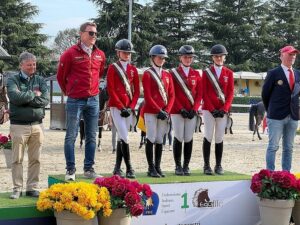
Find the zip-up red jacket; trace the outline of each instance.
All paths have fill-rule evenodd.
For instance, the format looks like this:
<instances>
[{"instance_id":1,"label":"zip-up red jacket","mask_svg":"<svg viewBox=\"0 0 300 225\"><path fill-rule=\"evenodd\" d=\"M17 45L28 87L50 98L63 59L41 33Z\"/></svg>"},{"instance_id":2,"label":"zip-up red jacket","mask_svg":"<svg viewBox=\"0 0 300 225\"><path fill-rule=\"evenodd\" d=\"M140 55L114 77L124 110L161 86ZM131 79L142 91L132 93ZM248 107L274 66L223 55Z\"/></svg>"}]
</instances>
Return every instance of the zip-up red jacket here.
<instances>
[{"instance_id":1,"label":"zip-up red jacket","mask_svg":"<svg viewBox=\"0 0 300 225\"><path fill-rule=\"evenodd\" d=\"M82 50L80 42L78 44L74 45L64 52L60 58L57 74L57 79L61 89L65 95L75 99L81 98L85 98L95 96L99 93L99 81L102 75L103 75L105 62L106 60L104 52L100 50L94 46L92 51L91 58L87 53Z\"/></svg>"},{"instance_id":2,"label":"zip-up red jacket","mask_svg":"<svg viewBox=\"0 0 300 225\"><path fill-rule=\"evenodd\" d=\"M223 65L222 70L219 79L219 83L222 90L225 96L225 104L223 104L221 100L218 97L214 88L209 79L206 71L204 69L202 78L203 84L203 101L204 101L202 109L207 110L211 112L216 109L217 110L225 110L223 111L227 112L230 110L234 94L234 84L233 71L224 66ZM210 69L214 75L215 74L216 74L214 67L215 66L211 66Z\"/></svg>"},{"instance_id":3,"label":"zip-up red jacket","mask_svg":"<svg viewBox=\"0 0 300 225\"><path fill-rule=\"evenodd\" d=\"M166 91L168 100L168 102L166 106L159 91L158 85L150 73L146 70L143 75L142 83L143 83L145 103L143 109L143 113L145 113L158 114L161 109L166 111L166 112L170 113L172 107L175 99L173 82L172 77L167 71L163 70L162 73L161 79Z\"/></svg>"},{"instance_id":4,"label":"zip-up red jacket","mask_svg":"<svg viewBox=\"0 0 300 225\"><path fill-rule=\"evenodd\" d=\"M192 110L198 111L199 108L201 103L202 97L202 84L201 77L198 71L197 71L190 67L188 76L185 75L182 67L180 65L177 69L178 72L181 76L185 82L193 97L194 101L194 105L193 106L183 90L181 86L178 82L174 74L170 71L173 77L174 88L176 97L173 106L171 110L171 114L179 114L181 109L185 109L189 111Z\"/></svg>"},{"instance_id":5,"label":"zip-up red jacket","mask_svg":"<svg viewBox=\"0 0 300 225\"><path fill-rule=\"evenodd\" d=\"M128 94L121 78L114 66L111 64L108 69L107 74L107 88L109 95L109 101L108 105L111 107L116 107L120 110L123 108L130 108L134 111L138 99L140 94L139 79L138 73L136 67L130 64L127 65L126 73L125 74L131 87L132 95L133 97L131 101L130 98ZM121 64L118 65L122 68Z\"/></svg>"}]
</instances>

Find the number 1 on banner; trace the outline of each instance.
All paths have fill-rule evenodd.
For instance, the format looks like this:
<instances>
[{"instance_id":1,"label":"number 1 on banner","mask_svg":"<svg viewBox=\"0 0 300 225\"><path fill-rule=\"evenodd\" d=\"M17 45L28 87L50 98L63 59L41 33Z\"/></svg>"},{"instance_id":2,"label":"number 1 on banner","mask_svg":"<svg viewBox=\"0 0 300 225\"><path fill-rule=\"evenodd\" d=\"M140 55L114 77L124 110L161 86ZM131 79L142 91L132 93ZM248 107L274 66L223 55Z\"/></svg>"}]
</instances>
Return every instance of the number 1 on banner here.
<instances>
[{"instance_id":1,"label":"number 1 on banner","mask_svg":"<svg viewBox=\"0 0 300 225\"><path fill-rule=\"evenodd\" d=\"M186 192L181 196L183 199L183 205L181 207L182 209L186 209L190 207L189 206L187 203L187 192Z\"/></svg>"}]
</instances>

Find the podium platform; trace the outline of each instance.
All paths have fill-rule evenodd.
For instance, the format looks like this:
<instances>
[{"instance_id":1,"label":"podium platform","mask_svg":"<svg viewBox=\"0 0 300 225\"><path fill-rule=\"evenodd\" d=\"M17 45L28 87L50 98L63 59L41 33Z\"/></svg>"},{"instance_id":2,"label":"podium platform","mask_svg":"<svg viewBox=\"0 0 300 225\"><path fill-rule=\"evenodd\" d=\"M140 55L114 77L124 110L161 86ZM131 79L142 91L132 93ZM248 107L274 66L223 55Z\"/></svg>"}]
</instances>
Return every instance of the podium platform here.
<instances>
[{"instance_id":1,"label":"podium platform","mask_svg":"<svg viewBox=\"0 0 300 225\"><path fill-rule=\"evenodd\" d=\"M37 198L27 197L22 197L17 200L8 199L11 193L0 193L0 225L31 225L35 224L50 225L55 225L56 221L51 211L45 212L41 212L36 209L36 204ZM25 195L25 193L22 194Z\"/></svg>"},{"instance_id":2,"label":"podium platform","mask_svg":"<svg viewBox=\"0 0 300 225\"><path fill-rule=\"evenodd\" d=\"M213 225L217 224L228 225L252 225L260 223L259 212L255 197L250 188L250 182L251 176L226 171L223 176L216 175L212 176L203 175L201 170L193 171L191 176L175 176L173 172L166 172L166 178L155 178L147 177L145 173L137 173L137 180L141 183L148 183L151 187L154 193L152 197L152 204L146 208L142 216L132 219L131 225L166 225L190 224ZM36 208L36 198L22 197L17 200L13 200L9 199L10 193L2 193L0 196L0 225L11 225L16 224L27 225L31 224L56 225L56 222L52 212L39 212ZM48 175L48 185L65 182L63 173L62 175ZM81 175L76 175L76 181L92 182L94 180L86 179ZM104 176L111 176L111 174L104 174Z\"/></svg>"}]
</instances>

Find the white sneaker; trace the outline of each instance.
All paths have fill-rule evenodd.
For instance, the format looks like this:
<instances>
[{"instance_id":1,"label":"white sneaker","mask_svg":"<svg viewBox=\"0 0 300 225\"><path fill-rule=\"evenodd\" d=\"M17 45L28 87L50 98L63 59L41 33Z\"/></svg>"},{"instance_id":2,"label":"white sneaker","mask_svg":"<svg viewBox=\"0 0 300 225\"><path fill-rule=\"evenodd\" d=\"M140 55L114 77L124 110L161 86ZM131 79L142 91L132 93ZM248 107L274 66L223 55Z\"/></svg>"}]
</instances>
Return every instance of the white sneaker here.
<instances>
[{"instance_id":1,"label":"white sneaker","mask_svg":"<svg viewBox=\"0 0 300 225\"><path fill-rule=\"evenodd\" d=\"M65 181L75 181L75 171L77 170L73 169L71 170L67 170L65 177Z\"/></svg>"}]
</instances>

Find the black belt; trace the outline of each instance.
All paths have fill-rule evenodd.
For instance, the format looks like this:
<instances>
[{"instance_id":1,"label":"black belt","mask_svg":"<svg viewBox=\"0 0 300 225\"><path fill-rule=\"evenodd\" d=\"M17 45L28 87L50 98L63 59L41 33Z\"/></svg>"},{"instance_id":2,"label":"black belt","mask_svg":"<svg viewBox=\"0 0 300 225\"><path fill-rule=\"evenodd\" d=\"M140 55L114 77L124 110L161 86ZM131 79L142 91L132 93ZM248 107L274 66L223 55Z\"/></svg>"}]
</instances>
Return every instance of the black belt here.
<instances>
[{"instance_id":1,"label":"black belt","mask_svg":"<svg viewBox=\"0 0 300 225\"><path fill-rule=\"evenodd\" d=\"M43 122L41 121L28 122L26 121L11 121L11 124L18 125L35 125L40 124Z\"/></svg>"}]
</instances>

